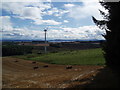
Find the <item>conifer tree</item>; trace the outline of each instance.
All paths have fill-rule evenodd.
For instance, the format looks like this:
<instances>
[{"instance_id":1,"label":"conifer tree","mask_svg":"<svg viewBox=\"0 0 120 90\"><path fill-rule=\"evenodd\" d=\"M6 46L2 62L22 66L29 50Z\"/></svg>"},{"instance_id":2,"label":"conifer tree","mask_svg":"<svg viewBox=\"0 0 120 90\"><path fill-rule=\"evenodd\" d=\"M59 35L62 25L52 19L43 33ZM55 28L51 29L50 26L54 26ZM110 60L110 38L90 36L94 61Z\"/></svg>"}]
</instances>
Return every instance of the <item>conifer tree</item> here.
<instances>
[{"instance_id":1,"label":"conifer tree","mask_svg":"<svg viewBox=\"0 0 120 90\"><path fill-rule=\"evenodd\" d=\"M119 71L120 65L120 2L100 2L103 7L108 10L108 14L107 14L104 12L100 10L101 15L103 16L104 20L97 20L96 18L92 17L95 24L100 28L105 30L106 32L106 34L102 36L105 38L105 42L103 46L102 47L104 51L104 56L106 61L106 65L111 68L118 72L119 73L120 73L120 69Z\"/></svg>"}]
</instances>

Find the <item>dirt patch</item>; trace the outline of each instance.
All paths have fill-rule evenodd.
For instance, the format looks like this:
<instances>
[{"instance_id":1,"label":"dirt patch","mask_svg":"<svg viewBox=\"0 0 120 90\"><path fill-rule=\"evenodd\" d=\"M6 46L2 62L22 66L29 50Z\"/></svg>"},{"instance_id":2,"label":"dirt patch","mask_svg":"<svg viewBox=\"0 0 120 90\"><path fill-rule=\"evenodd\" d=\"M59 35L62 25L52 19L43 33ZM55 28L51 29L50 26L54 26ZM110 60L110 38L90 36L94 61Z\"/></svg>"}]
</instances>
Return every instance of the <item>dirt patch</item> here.
<instances>
[{"instance_id":1,"label":"dirt patch","mask_svg":"<svg viewBox=\"0 0 120 90\"><path fill-rule=\"evenodd\" d=\"M103 68L103 66L80 66L76 65L71 67L73 68L69 69L66 69L66 65L60 65L48 64L40 62L33 63L32 61L29 61L21 59L13 58L9 57L5 57L2 59L3 67L2 65L3 73L3 88L66 88L73 87L77 85L80 85L89 84L90 82L96 75L99 71L99 69ZM46 65L48 65L48 67L43 67ZM35 69L34 68L34 67L39 67Z\"/></svg>"}]
</instances>

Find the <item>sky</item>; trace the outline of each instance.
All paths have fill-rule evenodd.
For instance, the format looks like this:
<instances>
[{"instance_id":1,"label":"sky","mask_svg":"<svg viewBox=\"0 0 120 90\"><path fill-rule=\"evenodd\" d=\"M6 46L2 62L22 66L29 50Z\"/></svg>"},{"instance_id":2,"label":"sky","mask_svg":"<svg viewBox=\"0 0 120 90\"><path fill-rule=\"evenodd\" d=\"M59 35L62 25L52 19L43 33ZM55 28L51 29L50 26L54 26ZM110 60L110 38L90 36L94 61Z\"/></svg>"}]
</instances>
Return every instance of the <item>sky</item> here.
<instances>
[{"instance_id":1,"label":"sky","mask_svg":"<svg viewBox=\"0 0 120 90\"><path fill-rule=\"evenodd\" d=\"M47 40L62 39L77 39L88 40L95 39L102 40L104 39L101 34L105 34L105 31L98 28L94 23L92 19L92 15L93 16L98 19L103 19L99 12L99 9L105 12L107 12L99 3L97 0L91 0L93 1L87 0L79 0L79 2L69 2L65 0L64 2L19 2L2 2L2 7L0 7L1 15L0 13L0 18L1 22L0 23L1 27L2 27L0 32L2 32L2 39L15 40L44 40L44 29L47 29Z\"/></svg>"}]
</instances>

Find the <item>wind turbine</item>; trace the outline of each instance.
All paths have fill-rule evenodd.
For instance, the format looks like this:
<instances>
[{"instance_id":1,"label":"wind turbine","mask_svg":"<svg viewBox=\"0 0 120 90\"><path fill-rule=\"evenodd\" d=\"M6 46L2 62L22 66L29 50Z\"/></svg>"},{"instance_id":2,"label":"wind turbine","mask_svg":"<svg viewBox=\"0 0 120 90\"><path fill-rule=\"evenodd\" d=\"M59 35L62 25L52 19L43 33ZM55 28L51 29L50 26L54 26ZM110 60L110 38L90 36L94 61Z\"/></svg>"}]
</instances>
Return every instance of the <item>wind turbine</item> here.
<instances>
[{"instance_id":1,"label":"wind turbine","mask_svg":"<svg viewBox=\"0 0 120 90\"><path fill-rule=\"evenodd\" d=\"M45 54L47 52L47 48L46 43L47 45L46 36L48 28L46 28L44 29L45 35L45 47L44 45L45 49Z\"/></svg>"}]
</instances>

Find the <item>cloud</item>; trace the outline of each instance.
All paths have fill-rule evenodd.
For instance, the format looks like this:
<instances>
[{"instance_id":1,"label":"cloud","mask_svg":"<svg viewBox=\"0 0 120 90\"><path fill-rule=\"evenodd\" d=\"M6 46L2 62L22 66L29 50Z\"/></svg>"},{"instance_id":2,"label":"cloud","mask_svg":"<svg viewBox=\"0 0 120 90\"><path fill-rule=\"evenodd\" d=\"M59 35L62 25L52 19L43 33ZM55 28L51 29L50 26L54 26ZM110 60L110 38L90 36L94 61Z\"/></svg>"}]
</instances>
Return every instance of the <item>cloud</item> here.
<instances>
[{"instance_id":1,"label":"cloud","mask_svg":"<svg viewBox=\"0 0 120 90\"><path fill-rule=\"evenodd\" d=\"M43 20L43 24L44 23L51 25L58 25L62 23L60 22L59 22L52 20Z\"/></svg>"},{"instance_id":2,"label":"cloud","mask_svg":"<svg viewBox=\"0 0 120 90\"><path fill-rule=\"evenodd\" d=\"M73 4L65 4L63 5L67 8L70 8L76 6Z\"/></svg>"},{"instance_id":3,"label":"cloud","mask_svg":"<svg viewBox=\"0 0 120 90\"><path fill-rule=\"evenodd\" d=\"M76 19L82 19L92 16L94 16L99 19L102 19L102 17L99 12L99 9L106 12L107 14L107 12L100 4L97 0L96 1L94 0L94 2L88 1L89 0L85 1L87 0L81 0L82 5L70 4L64 4L64 7L69 11L68 16L73 18Z\"/></svg>"},{"instance_id":4,"label":"cloud","mask_svg":"<svg viewBox=\"0 0 120 90\"><path fill-rule=\"evenodd\" d=\"M100 29L96 26L92 25L88 26L84 26L76 28L63 28L63 31L66 32L66 36L69 38L80 39L104 39L101 34L105 34L105 31L104 31Z\"/></svg>"},{"instance_id":5,"label":"cloud","mask_svg":"<svg viewBox=\"0 0 120 90\"><path fill-rule=\"evenodd\" d=\"M63 14L64 12L65 11L60 12L59 9L55 8L52 8L52 9L51 8L51 4L36 3L19 3L21 4L17 3L9 3L11 4L7 3L3 3L3 8L1 8L9 12L12 12L12 14L16 14L12 16L15 18L19 18L23 20L27 20L28 19L33 21L33 24L39 25L43 24L50 25L60 25L61 23L62 22L58 22L54 20L43 20L42 16L43 17L45 15L50 15L54 14L54 16L58 14L59 14L59 16ZM52 10L51 11L49 10L47 11L49 12L46 12L48 8L49 9L50 9Z\"/></svg>"},{"instance_id":6,"label":"cloud","mask_svg":"<svg viewBox=\"0 0 120 90\"><path fill-rule=\"evenodd\" d=\"M58 29L59 27L54 27L54 30L51 26L51 29L47 31L47 39L80 39L87 40L96 39L101 40L102 39L103 40L104 39L101 34L105 34L105 31L101 30L96 26L92 25L88 26L84 26L76 28L72 28L68 27L64 28L61 27L62 28Z\"/></svg>"},{"instance_id":7,"label":"cloud","mask_svg":"<svg viewBox=\"0 0 120 90\"><path fill-rule=\"evenodd\" d=\"M10 13L11 13L16 16L12 16L12 17L19 18L25 20L27 19L32 20L32 23L38 25L44 24L47 25L61 25L62 23L58 21L52 20L54 19L47 20L43 19L43 16L46 15L52 15L57 17L61 17L62 16L66 13L68 13L68 16L77 19L83 19L93 15L95 15L97 16L99 11L98 10L98 6L99 8L98 3L85 2L83 1L82 0L83 4L82 6L74 4L65 4L64 6L66 10L64 10L57 8L53 7L53 9L50 4L36 3L3 3L3 9ZM60 27L56 27L52 28L51 26L51 30L48 30L47 35L47 39L102 39L104 38L100 35L103 33L105 33L105 32L97 28L97 26L91 25L89 26L84 26L75 28L67 27L66 28ZM32 30L31 30L26 27L27 28L15 28L12 23L11 21L11 17L9 16L2 16L0 17L2 20L3 38L10 39L44 39L44 31ZM68 23L70 21L64 20L63 21L64 23ZM98 11L97 14L96 11Z\"/></svg>"},{"instance_id":8,"label":"cloud","mask_svg":"<svg viewBox=\"0 0 120 90\"><path fill-rule=\"evenodd\" d=\"M47 31L47 39L82 39L86 40L93 39L104 39L101 34L104 34L105 32L106 31L100 30L97 26L91 25L89 26L84 26L76 28L72 28L68 27L65 28L61 27L57 27L51 26L51 29ZM32 39L44 39L44 31L32 30L28 29L27 27L25 28L26 27L22 28L17 28L13 27L13 25L10 20L10 17L8 16L3 16L0 18L4 19L4 22L7 22L8 27L11 27L9 28L5 28L4 26L2 33L2 38L5 39L29 39L27 40ZM5 26L7 24L5 23L1 25ZM46 22L48 22L47 20Z\"/></svg>"},{"instance_id":9,"label":"cloud","mask_svg":"<svg viewBox=\"0 0 120 90\"><path fill-rule=\"evenodd\" d=\"M70 22L67 20L62 21L65 23L66 23Z\"/></svg>"},{"instance_id":10,"label":"cloud","mask_svg":"<svg viewBox=\"0 0 120 90\"><path fill-rule=\"evenodd\" d=\"M13 30L12 26L12 22L10 21L11 17L9 16L0 16L0 22L1 20L0 24L2 28L2 31L9 31Z\"/></svg>"},{"instance_id":11,"label":"cloud","mask_svg":"<svg viewBox=\"0 0 120 90\"><path fill-rule=\"evenodd\" d=\"M88 40L91 39L104 39L101 34L105 34L105 31L104 31L100 29L96 26L92 25L88 26L84 26L76 28L72 28L68 27L65 28L61 27L53 27L52 25L50 30L48 30L47 35L47 39L85 39L83 40L88 39ZM1 16L0 19L2 19L3 23L2 24L2 29L3 39L44 39L44 31L33 30L29 30L26 26L26 28L17 28L13 27L13 25L9 16ZM54 24L52 23L56 24L57 24L57 23L51 20L49 21L43 22L46 23L46 22L49 23L47 22Z\"/></svg>"},{"instance_id":12,"label":"cloud","mask_svg":"<svg viewBox=\"0 0 120 90\"><path fill-rule=\"evenodd\" d=\"M1 16L0 18L2 22L1 24L2 26L2 38L5 39L22 39L20 40L25 39L44 39L44 31L33 30L29 30L26 26L26 28L17 28L13 27L13 25L11 21L10 16ZM44 23L50 23L55 25L60 23L53 21L55 20L44 20ZM52 34L55 33L56 35L56 32L54 31L52 32L51 33L50 39L51 38L52 39L55 37L52 38ZM57 32L59 32L58 30Z\"/></svg>"},{"instance_id":13,"label":"cloud","mask_svg":"<svg viewBox=\"0 0 120 90\"><path fill-rule=\"evenodd\" d=\"M30 30L27 28L17 28L13 27L13 24L12 24L10 16L0 16L0 21L2 21L2 23L0 23L1 27L2 25L1 31L2 29L1 33L2 31L2 38L5 39L36 39L36 37L40 39L41 38L43 38L44 34L43 33L45 32L41 31L34 30ZM42 35L39 35L40 34Z\"/></svg>"},{"instance_id":14,"label":"cloud","mask_svg":"<svg viewBox=\"0 0 120 90\"><path fill-rule=\"evenodd\" d=\"M32 19L33 20L38 19L42 19L41 10L39 8L35 7L28 7L24 8L25 9L21 12L20 16L24 19Z\"/></svg>"},{"instance_id":15,"label":"cloud","mask_svg":"<svg viewBox=\"0 0 120 90\"><path fill-rule=\"evenodd\" d=\"M58 22L54 20L44 20L36 19L35 22L32 23L39 25L41 24L52 25L60 25L61 23L62 22Z\"/></svg>"},{"instance_id":16,"label":"cloud","mask_svg":"<svg viewBox=\"0 0 120 90\"><path fill-rule=\"evenodd\" d=\"M47 11L45 15L52 15L58 17L62 16L66 13L68 13L68 11L63 9L59 9L55 7L52 8L48 11Z\"/></svg>"},{"instance_id":17,"label":"cloud","mask_svg":"<svg viewBox=\"0 0 120 90\"><path fill-rule=\"evenodd\" d=\"M5 39L16 39L20 40L29 39L27 40L34 39L43 39L44 37L44 32L43 31L31 30L27 29L29 28L13 28L13 31L12 32L8 31L7 32L3 32L3 34L2 38Z\"/></svg>"}]
</instances>

